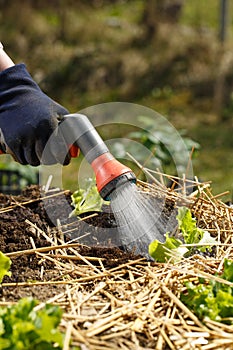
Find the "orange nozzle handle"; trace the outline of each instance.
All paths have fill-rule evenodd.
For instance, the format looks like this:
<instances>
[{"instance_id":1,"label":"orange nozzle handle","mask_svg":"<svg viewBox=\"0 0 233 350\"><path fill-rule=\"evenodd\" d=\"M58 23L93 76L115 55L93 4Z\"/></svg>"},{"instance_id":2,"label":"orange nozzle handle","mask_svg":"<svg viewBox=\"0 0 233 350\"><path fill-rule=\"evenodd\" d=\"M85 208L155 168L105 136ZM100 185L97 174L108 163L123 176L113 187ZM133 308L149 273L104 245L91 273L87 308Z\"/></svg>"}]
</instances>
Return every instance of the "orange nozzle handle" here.
<instances>
[{"instance_id":1,"label":"orange nozzle handle","mask_svg":"<svg viewBox=\"0 0 233 350\"><path fill-rule=\"evenodd\" d=\"M92 167L95 173L96 178L96 182L97 188L100 194L104 194L103 197L104 197L108 196L105 194L105 188L106 190L110 183L111 185L111 191L115 188L117 181L122 175L129 174L133 174L131 180L136 180L135 176L132 172L132 170L118 161L108 152L106 152L95 159L91 164Z\"/></svg>"},{"instance_id":2,"label":"orange nozzle handle","mask_svg":"<svg viewBox=\"0 0 233 350\"><path fill-rule=\"evenodd\" d=\"M74 145L70 145L69 148L69 152L71 157L74 158L75 158L79 156L80 150L77 146L73 144Z\"/></svg>"}]
</instances>

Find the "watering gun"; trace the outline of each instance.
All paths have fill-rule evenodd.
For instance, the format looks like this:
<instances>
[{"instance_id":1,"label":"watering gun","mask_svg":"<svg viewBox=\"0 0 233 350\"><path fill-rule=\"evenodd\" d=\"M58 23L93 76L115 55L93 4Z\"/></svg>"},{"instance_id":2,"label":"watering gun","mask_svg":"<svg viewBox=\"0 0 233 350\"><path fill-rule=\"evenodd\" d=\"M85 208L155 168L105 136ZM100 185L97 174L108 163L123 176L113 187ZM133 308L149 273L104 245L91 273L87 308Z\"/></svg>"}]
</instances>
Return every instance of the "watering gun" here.
<instances>
[{"instance_id":1,"label":"watering gun","mask_svg":"<svg viewBox=\"0 0 233 350\"><path fill-rule=\"evenodd\" d=\"M102 198L109 201L109 195L118 187L129 181L136 182L136 177L132 170L115 159L98 133L87 117L82 114L71 114L64 116L61 125L65 127L62 131L66 139L71 142L70 154L76 154L77 147L80 149L84 156L91 166L94 171L96 178L96 182L97 188Z\"/></svg>"}]
</instances>

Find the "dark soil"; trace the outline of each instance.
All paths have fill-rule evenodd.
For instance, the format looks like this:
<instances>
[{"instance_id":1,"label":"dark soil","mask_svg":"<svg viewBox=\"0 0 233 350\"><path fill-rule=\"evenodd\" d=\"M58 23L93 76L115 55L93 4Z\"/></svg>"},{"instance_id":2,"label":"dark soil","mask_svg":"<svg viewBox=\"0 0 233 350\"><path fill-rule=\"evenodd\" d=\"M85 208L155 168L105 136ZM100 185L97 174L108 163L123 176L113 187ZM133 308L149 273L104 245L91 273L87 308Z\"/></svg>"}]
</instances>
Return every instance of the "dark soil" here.
<instances>
[{"instance_id":1,"label":"dark soil","mask_svg":"<svg viewBox=\"0 0 233 350\"><path fill-rule=\"evenodd\" d=\"M56 237L58 239L62 237L62 243L80 243L80 247L76 248L81 255L88 256L105 258L103 263L106 268L111 268L143 256L135 254L133 251L128 252L120 246L116 224L110 206L104 206L102 212L96 213L97 212L90 213L80 221L75 217L70 216L73 209L71 202L71 193L68 191L64 192L57 190L51 190L45 194L38 186L33 185L22 191L21 195L16 196L0 194L0 250L4 253L9 253L36 248L51 246L49 239ZM64 289L64 285L56 285L22 286L21 282L38 281L36 282L50 281L53 279L59 279L59 272L53 262L41 259L41 257L35 254L22 254L15 257L11 257L12 263L11 270L12 274L11 277L4 277L1 299L3 301L13 301L26 296L31 296L43 300L47 300ZM170 220L169 214L175 210L167 203L162 214L163 222L169 224ZM9 283L18 283L18 285L10 286ZM166 231L169 225L164 225ZM78 265L83 262L77 262Z\"/></svg>"},{"instance_id":2,"label":"dark soil","mask_svg":"<svg viewBox=\"0 0 233 350\"><path fill-rule=\"evenodd\" d=\"M81 243L78 252L84 256L105 257L104 264L106 268L110 268L139 257L130 252L125 252L117 246L117 242L113 239L116 232L116 225L112 214L108 206L100 213L92 213L93 217L88 218L84 221L80 221L75 218L68 218L73 209L71 205L71 193L64 193L56 190L49 192L48 198L42 200L45 196L40 190L38 186L30 186L23 191L21 195L15 196L0 194L0 250L4 253L9 253L24 250L49 246L51 245L48 239L44 238L40 231L46 232L46 234L63 231L65 243L71 241ZM27 296L31 296L42 300L46 300L64 289L64 287L58 285L28 286L26 287L18 285L13 287L6 284L10 282L18 283L32 281L44 281L59 278L59 274L53 264L38 257L35 254L29 255L24 254L17 257L11 257L12 263L11 268L12 276L4 278L1 299L3 301L12 301ZM61 225L59 230L54 226L58 219ZM41 276L42 267L46 272ZM77 238L86 236L80 239Z\"/></svg>"}]
</instances>

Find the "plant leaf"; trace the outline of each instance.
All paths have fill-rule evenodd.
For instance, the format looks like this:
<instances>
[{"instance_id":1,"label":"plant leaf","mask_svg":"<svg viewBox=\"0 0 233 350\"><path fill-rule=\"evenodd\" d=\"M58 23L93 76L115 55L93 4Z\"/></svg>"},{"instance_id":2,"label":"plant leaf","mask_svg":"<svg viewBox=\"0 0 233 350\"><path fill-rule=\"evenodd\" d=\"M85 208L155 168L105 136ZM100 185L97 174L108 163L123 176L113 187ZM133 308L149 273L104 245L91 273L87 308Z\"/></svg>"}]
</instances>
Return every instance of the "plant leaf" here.
<instances>
[{"instance_id":1,"label":"plant leaf","mask_svg":"<svg viewBox=\"0 0 233 350\"><path fill-rule=\"evenodd\" d=\"M10 276L11 276L11 272L9 270L11 265L11 261L9 257L8 257L4 254L1 252L0 253L0 283L1 283L5 275Z\"/></svg>"},{"instance_id":2,"label":"plant leaf","mask_svg":"<svg viewBox=\"0 0 233 350\"><path fill-rule=\"evenodd\" d=\"M174 256L174 253L171 252L174 251L177 253L177 257L179 256L178 251L179 246L183 243L182 242L174 237L169 237L168 233L167 235L166 233L166 239L165 243L162 243L157 240L153 241L149 246L149 253L152 258L154 258L155 261L160 262L166 262L170 257L171 259L171 255Z\"/></svg>"},{"instance_id":3,"label":"plant leaf","mask_svg":"<svg viewBox=\"0 0 233 350\"><path fill-rule=\"evenodd\" d=\"M215 321L233 324L232 318L233 312L233 287L224 283L221 283L215 280L211 280L199 279L199 284L195 285L189 282L185 284L188 292L181 294L181 301L187 306L201 319L209 318ZM232 283L233 273L233 261L225 259L224 262L224 272L220 277Z\"/></svg>"},{"instance_id":4,"label":"plant leaf","mask_svg":"<svg viewBox=\"0 0 233 350\"><path fill-rule=\"evenodd\" d=\"M93 211L101 211L102 206L104 202L104 201L101 197L98 191L94 180L92 179L88 179L87 185L86 189L81 189L81 188L74 192L72 196L72 204L75 208L71 215L77 215L77 216L81 214Z\"/></svg>"},{"instance_id":5,"label":"plant leaf","mask_svg":"<svg viewBox=\"0 0 233 350\"><path fill-rule=\"evenodd\" d=\"M232 260L225 259L224 262L224 271L222 275L222 278L227 280L228 281L233 282L233 264Z\"/></svg>"},{"instance_id":6,"label":"plant leaf","mask_svg":"<svg viewBox=\"0 0 233 350\"><path fill-rule=\"evenodd\" d=\"M180 207L178 213L177 218L179 226L179 228L182 232L185 243L188 244L199 243L203 236L204 232L203 230L199 229L196 225L196 221L192 216L190 209L186 207Z\"/></svg>"},{"instance_id":7,"label":"plant leaf","mask_svg":"<svg viewBox=\"0 0 233 350\"><path fill-rule=\"evenodd\" d=\"M212 247L213 243L216 243L216 239L211 237L208 231L204 231L196 226L196 220L192 217L190 209L183 207L179 207L177 217L178 225L183 237L186 244L192 244L199 243L199 250L203 252ZM167 259L172 257L173 262L181 259L187 253L193 251L183 246L181 246L183 242L173 237L169 237L169 231L166 235L166 240L164 244L156 240L149 245L149 253L154 260L159 262L163 262L167 261ZM210 246L205 245L209 242ZM200 246L201 243L204 246Z\"/></svg>"},{"instance_id":8,"label":"plant leaf","mask_svg":"<svg viewBox=\"0 0 233 350\"><path fill-rule=\"evenodd\" d=\"M211 236L209 232L207 231L203 231L203 236L199 242L200 245L203 244L203 247L199 247L200 251L205 252L207 248L208 249L211 249L214 243L215 245L216 243L216 239L212 237ZM205 244L210 244L209 246Z\"/></svg>"},{"instance_id":9,"label":"plant leaf","mask_svg":"<svg viewBox=\"0 0 233 350\"><path fill-rule=\"evenodd\" d=\"M35 299L29 298L23 298L16 304L8 307L0 308L0 348L7 350L13 349L22 350L26 349L29 350L38 350L42 349L51 350L55 348L61 350L62 348L63 338L62 334L57 328L61 320L62 311L59 307L47 304L44 308L37 311L33 308L39 303Z\"/></svg>"}]
</instances>

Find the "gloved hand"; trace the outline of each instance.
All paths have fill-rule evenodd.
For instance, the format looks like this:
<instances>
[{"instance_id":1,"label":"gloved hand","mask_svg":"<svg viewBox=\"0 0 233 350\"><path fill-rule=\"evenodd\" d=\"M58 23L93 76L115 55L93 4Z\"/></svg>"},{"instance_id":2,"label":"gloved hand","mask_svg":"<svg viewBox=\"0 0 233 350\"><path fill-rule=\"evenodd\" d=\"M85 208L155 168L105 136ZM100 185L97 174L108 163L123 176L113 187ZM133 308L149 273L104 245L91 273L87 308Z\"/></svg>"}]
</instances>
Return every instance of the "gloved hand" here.
<instances>
[{"instance_id":1,"label":"gloved hand","mask_svg":"<svg viewBox=\"0 0 233 350\"><path fill-rule=\"evenodd\" d=\"M68 151L68 147L63 136L57 127L59 122L63 115L68 114L67 110L55 102L42 92L38 85L33 81L24 64L19 64L4 70L0 74L0 147L4 152L12 155L15 160L22 164L29 164L35 166L39 165L42 161L43 164L53 164L57 163L68 164L70 160L70 155ZM53 134L52 138L49 137Z\"/></svg>"}]
</instances>

